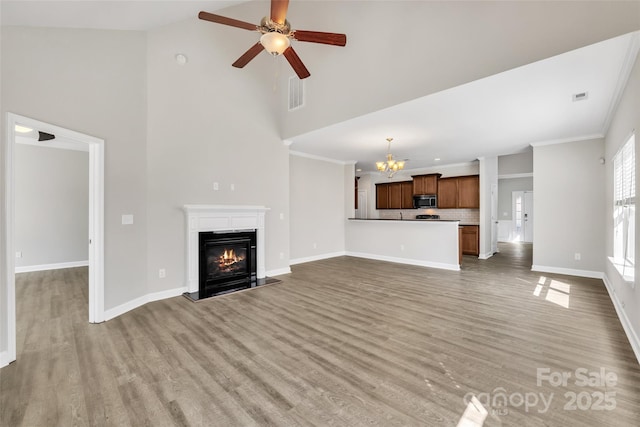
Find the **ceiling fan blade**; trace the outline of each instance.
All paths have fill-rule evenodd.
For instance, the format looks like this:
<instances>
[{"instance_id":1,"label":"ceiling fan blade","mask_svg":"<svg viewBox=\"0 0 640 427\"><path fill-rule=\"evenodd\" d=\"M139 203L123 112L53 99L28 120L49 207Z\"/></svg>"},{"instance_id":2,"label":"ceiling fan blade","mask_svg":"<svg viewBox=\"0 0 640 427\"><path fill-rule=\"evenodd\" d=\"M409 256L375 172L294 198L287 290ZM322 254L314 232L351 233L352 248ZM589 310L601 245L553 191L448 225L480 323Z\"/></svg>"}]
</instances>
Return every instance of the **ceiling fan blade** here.
<instances>
[{"instance_id":1,"label":"ceiling fan blade","mask_svg":"<svg viewBox=\"0 0 640 427\"><path fill-rule=\"evenodd\" d=\"M257 30L257 26L246 22L218 15L213 14L206 12L202 11L198 15L199 19L205 20L216 23L227 25L234 27L255 31Z\"/></svg>"},{"instance_id":2,"label":"ceiling fan blade","mask_svg":"<svg viewBox=\"0 0 640 427\"><path fill-rule=\"evenodd\" d=\"M262 44L258 42L254 45L239 58L231 65L237 68L242 68L246 65L261 52L265 49Z\"/></svg>"},{"instance_id":3,"label":"ceiling fan blade","mask_svg":"<svg viewBox=\"0 0 640 427\"><path fill-rule=\"evenodd\" d=\"M288 9L289 0L271 0L271 9L270 16L271 20L280 24L284 24L286 17Z\"/></svg>"},{"instance_id":4,"label":"ceiling fan blade","mask_svg":"<svg viewBox=\"0 0 640 427\"><path fill-rule=\"evenodd\" d=\"M293 33L293 38L298 41L319 43L340 46L346 46L346 35L344 34L321 32L315 31L295 30Z\"/></svg>"},{"instance_id":5,"label":"ceiling fan blade","mask_svg":"<svg viewBox=\"0 0 640 427\"><path fill-rule=\"evenodd\" d=\"M310 76L309 72L299 57L290 45L283 53L286 58L300 79L304 79Z\"/></svg>"}]
</instances>

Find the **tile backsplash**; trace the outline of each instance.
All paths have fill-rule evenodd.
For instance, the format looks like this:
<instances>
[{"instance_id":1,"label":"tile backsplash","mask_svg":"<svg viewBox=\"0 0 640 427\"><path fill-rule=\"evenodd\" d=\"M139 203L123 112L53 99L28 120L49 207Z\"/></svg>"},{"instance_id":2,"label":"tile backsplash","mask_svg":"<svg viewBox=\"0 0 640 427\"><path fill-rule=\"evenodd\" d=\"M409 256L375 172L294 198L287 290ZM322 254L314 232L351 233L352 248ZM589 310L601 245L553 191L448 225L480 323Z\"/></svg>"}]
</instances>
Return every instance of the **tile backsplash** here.
<instances>
[{"instance_id":1,"label":"tile backsplash","mask_svg":"<svg viewBox=\"0 0 640 427\"><path fill-rule=\"evenodd\" d=\"M392 209L388 210L377 210L380 219L400 219L400 213L402 213L402 219L414 219L418 215L423 214L440 215L440 219L447 220L458 220L462 223L467 224L478 224L480 219L479 209Z\"/></svg>"}]
</instances>

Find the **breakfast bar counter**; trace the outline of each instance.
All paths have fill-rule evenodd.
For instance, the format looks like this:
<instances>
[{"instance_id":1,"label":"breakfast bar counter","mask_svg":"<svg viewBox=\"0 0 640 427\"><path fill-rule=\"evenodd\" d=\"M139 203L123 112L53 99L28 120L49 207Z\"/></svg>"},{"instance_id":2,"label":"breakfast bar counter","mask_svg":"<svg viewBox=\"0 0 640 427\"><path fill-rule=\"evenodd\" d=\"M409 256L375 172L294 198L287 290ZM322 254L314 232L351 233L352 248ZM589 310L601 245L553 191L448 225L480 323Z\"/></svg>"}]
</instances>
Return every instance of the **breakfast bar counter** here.
<instances>
[{"instance_id":1,"label":"breakfast bar counter","mask_svg":"<svg viewBox=\"0 0 640 427\"><path fill-rule=\"evenodd\" d=\"M452 270L460 270L459 247L459 227L460 221L450 220L384 219L361 219L351 218L346 221L346 249L347 255L365 258Z\"/></svg>"}]
</instances>

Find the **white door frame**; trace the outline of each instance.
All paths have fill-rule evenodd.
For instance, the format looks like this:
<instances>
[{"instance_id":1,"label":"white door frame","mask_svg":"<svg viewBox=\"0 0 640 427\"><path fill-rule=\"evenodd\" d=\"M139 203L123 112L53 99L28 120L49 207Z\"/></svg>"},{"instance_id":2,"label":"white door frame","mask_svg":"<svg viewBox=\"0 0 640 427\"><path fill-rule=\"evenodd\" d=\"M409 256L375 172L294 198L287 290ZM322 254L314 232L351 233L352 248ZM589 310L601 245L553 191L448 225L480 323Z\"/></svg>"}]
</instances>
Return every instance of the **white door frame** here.
<instances>
[{"instance_id":1,"label":"white door frame","mask_svg":"<svg viewBox=\"0 0 640 427\"><path fill-rule=\"evenodd\" d=\"M528 210L532 207L527 207L525 195L532 195L534 191L528 190L516 190L512 192L512 236L516 235L517 228L516 205L516 197L519 196L521 197L522 210L522 215L523 215L521 219L522 223L521 232L519 236L518 242L528 243L532 243L534 239L528 240L526 239L527 231L528 227L531 234L533 230L531 227L533 227L532 220L530 225L527 221L533 217L526 217L524 213L529 212L532 216L532 211Z\"/></svg>"},{"instance_id":2,"label":"white door frame","mask_svg":"<svg viewBox=\"0 0 640 427\"><path fill-rule=\"evenodd\" d=\"M491 250L493 254L498 253L498 221L497 217L498 205L498 183L493 184L492 182L491 187Z\"/></svg>"},{"instance_id":3,"label":"white door frame","mask_svg":"<svg viewBox=\"0 0 640 427\"><path fill-rule=\"evenodd\" d=\"M524 218L523 218L525 226L524 225L523 241L527 243L533 243L533 230L534 226L533 207L533 191L525 190L523 195L524 205Z\"/></svg>"},{"instance_id":4,"label":"white door frame","mask_svg":"<svg viewBox=\"0 0 640 427\"><path fill-rule=\"evenodd\" d=\"M15 181L14 158L16 138L15 129L16 124L52 134L67 144L74 145L79 149L89 152L89 302L89 323L99 323L104 321L104 140L12 113L7 113L6 155L5 174L5 192L6 268L7 298L0 310L7 312L6 335L8 339L6 355L0 361L0 367L16 360L16 323L14 227L15 209Z\"/></svg>"}]
</instances>

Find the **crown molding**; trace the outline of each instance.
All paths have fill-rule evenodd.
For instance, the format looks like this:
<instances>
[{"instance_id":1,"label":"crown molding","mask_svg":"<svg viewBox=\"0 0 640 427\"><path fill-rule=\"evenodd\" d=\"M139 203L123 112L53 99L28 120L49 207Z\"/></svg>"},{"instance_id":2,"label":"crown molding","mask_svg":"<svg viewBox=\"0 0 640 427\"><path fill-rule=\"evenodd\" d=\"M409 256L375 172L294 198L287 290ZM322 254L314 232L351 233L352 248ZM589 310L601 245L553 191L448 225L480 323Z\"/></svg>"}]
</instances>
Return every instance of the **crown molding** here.
<instances>
[{"instance_id":1,"label":"crown molding","mask_svg":"<svg viewBox=\"0 0 640 427\"><path fill-rule=\"evenodd\" d=\"M560 144L574 142L584 141L604 138L606 136L602 133L598 133L596 134L592 134L572 137L556 139L551 140L534 142L529 144L533 147L538 147L543 146Z\"/></svg>"},{"instance_id":2,"label":"crown molding","mask_svg":"<svg viewBox=\"0 0 640 427\"><path fill-rule=\"evenodd\" d=\"M294 156L316 160L342 165L355 165L357 161L353 160L348 160L346 161L334 159L316 155L301 152L292 150L290 149L289 154Z\"/></svg>"},{"instance_id":3,"label":"crown molding","mask_svg":"<svg viewBox=\"0 0 640 427\"><path fill-rule=\"evenodd\" d=\"M631 38L622 67L619 74L614 92L601 129L603 136L607 133L612 121L627 84L640 49L640 31L637 31Z\"/></svg>"}]
</instances>

